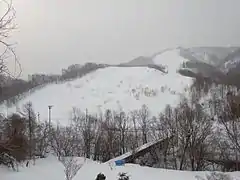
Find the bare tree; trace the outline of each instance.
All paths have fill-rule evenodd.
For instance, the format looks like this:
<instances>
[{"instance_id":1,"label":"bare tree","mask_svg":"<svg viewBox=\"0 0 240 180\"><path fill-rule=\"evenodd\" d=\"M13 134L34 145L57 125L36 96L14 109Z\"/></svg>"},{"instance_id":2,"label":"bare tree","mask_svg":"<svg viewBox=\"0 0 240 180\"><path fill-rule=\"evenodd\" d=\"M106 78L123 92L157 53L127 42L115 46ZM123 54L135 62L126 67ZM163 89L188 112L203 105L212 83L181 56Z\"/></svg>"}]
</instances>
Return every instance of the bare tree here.
<instances>
[{"instance_id":1,"label":"bare tree","mask_svg":"<svg viewBox=\"0 0 240 180\"><path fill-rule=\"evenodd\" d=\"M94 125L97 120L92 116L88 115L87 109L86 111L85 118L83 119L82 124L82 134L84 142L85 152L87 158L90 158L91 156L91 146L94 139L95 129L94 130Z\"/></svg>"},{"instance_id":2,"label":"bare tree","mask_svg":"<svg viewBox=\"0 0 240 180\"><path fill-rule=\"evenodd\" d=\"M11 165L13 169L16 162L20 162L26 160L27 154L28 143L26 133L26 128L25 123L26 119L23 118L18 115L14 114L13 115L3 121L4 126L3 126L1 139L0 140L0 164ZM15 162L12 161L14 160Z\"/></svg>"},{"instance_id":3,"label":"bare tree","mask_svg":"<svg viewBox=\"0 0 240 180\"><path fill-rule=\"evenodd\" d=\"M23 110L24 114L23 114L26 118L27 120L28 118L28 125L29 141L29 157L31 160L33 157L35 162L35 154L34 156L35 150L35 141L34 143L35 135L36 119L36 115L34 111L33 106L31 102L29 102L25 104L23 108L24 108Z\"/></svg>"},{"instance_id":4,"label":"bare tree","mask_svg":"<svg viewBox=\"0 0 240 180\"><path fill-rule=\"evenodd\" d=\"M148 131L149 117L150 113L149 115L149 110L146 105L143 105L141 109L140 109L138 114L139 122L138 122L141 128L142 134L142 140L143 144L147 143L148 142L147 137Z\"/></svg>"},{"instance_id":5,"label":"bare tree","mask_svg":"<svg viewBox=\"0 0 240 180\"><path fill-rule=\"evenodd\" d=\"M212 122L211 122L209 117L200 109L195 108L189 106L187 99L184 99L180 104L178 108L177 123L178 136L179 144L178 143L179 148L179 152L181 155L180 161L180 165L179 169L183 170L184 166L185 163L187 167L188 166L191 165L190 166L193 171L196 170L200 170L202 169L204 164L203 163L205 154L207 150L206 146L208 145L208 139L210 136L212 132ZM190 163L189 165L187 164Z\"/></svg>"},{"instance_id":6,"label":"bare tree","mask_svg":"<svg viewBox=\"0 0 240 180\"><path fill-rule=\"evenodd\" d=\"M71 126L69 127L62 127L58 125L57 128L52 130L52 137L53 137L51 141L53 149L59 159L62 157L73 156L77 155L77 151L80 150L75 147L78 147L78 141L79 143L77 136L79 136L75 133L74 129L75 128Z\"/></svg>"},{"instance_id":7,"label":"bare tree","mask_svg":"<svg viewBox=\"0 0 240 180\"><path fill-rule=\"evenodd\" d=\"M236 110L233 111L231 105L227 103L222 114L219 119L224 128L225 131L227 136L228 142L231 146L230 146L232 149L230 156L235 156L236 162L239 160L240 146L240 126L238 114L238 110L234 111ZM236 170L239 170L238 163L237 162L236 164Z\"/></svg>"},{"instance_id":8,"label":"bare tree","mask_svg":"<svg viewBox=\"0 0 240 180\"><path fill-rule=\"evenodd\" d=\"M106 161L110 159L119 155L119 139L117 133L118 131L117 126L112 113L110 110L106 110L104 119L105 118L101 125L102 126L102 130L104 131L102 144L103 156L103 161Z\"/></svg>"},{"instance_id":9,"label":"bare tree","mask_svg":"<svg viewBox=\"0 0 240 180\"><path fill-rule=\"evenodd\" d=\"M61 159L60 157L60 162L63 164L65 169L64 168L65 178L67 180L72 180L76 175L83 165L82 163L78 163L77 159L74 159L74 157L62 157Z\"/></svg>"},{"instance_id":10,"label":"bare tree","mask_svg":"<svg viewBox=\"0 0 240 180\"><path fill-rule=\"evenodd\" d=\"M7 66L5 61L11 57L13 56L14 58L15 64L15 68L14 77L15 75L17 65L20 69L20 71L18 75L19 76L21 72L21 66L17 59L14 48L13 49L13 44L12 44L8 42L8 38L10 37L10 33L16 28L16 25L14 21L16 16L15 17L16 13L15 10L13 6L12 0L0 0L0 6L4 8L3 14L0 14L0 51L2 51L0 54L0 74L4 73L12 76L12 74Z\"/></svg>"},{"instance_id":11,"label":"bare tree","mask_svg":"<svg viewBox=\"0 0 240 180\"><path fill-rule=\"evenodd\" d=\"M114 118L117 123L117 127L120 132L120 150L121 150L120 154L124 154L126 151L126 144L125 146L126 140L126 135L128 128L128 118L124 112L120 112L119 114L115 113Z\"/></svg>"},{"instance_id":12,"label":"bare tree","mask_svg":"<svg viewBox=\"0 0 240 180\"><path fill-rule=\"evenodd\" d=\"M131 112L131 116L130 117L133 123L134 138L133 144L132 148L133 150L138 147L138 135L137 120L137 116L138 112L136 110Z\"/></svg>"},{"instance_id":13,"label":"bare tree","mask_svg":"<svg viewBox=\"0 0 240 180\"><path fill-rule=\"evenodd\" d=\"M73 114L74 114L73 123L77 130L76 131L81 134L81 135L83 142L84 152L87 158L90 158L91 154L91 147L93 143L95 135L97 129L96 124L97 126L97 118L94 117L88 114L88 111L86 110L85 114L80 111L79 109L75 108L74 107Z\"/></svg>"},{"instance_id":14,"label":"bare tree","mask_svg":"<svg viewBox=\"0 0 240 180\"><path fill-rule=\"evenodd\" d=\"M36 155L42 158L46 156L46 154L48 151L50 140L49 139L49 131L48 133L49 127L48 122L44 122L46 123L41 123L37 124L36 129L35 141L34 139L36 147L35 154Z\"/></svg>"},{"instance_id":15,"label":"bare tree","mask_svg":"<svg viewBox=\"0 0 240 180\"><path fill-rule=\"evenodd\" d=\"M173 124L173 118L174 120L172 109L170 106L167 106L165 110L165 114L163 113L159 114L159 117L154 119L151 129L155 140L158 141L161 139L166 139L163 146L159 145L159 147L154 151L158 151L160 149L163 153L163 160L158 158L162 158L158 155L158 152L152 152L153 158L159 162L163 162L163 163L162 167L167 168L168 168L168 153L169 155L171 148L173 153L174 147L171 141L172 140L166 140L169 138L174 135L175 135L175 127ZM173 154L172 154L172 157L177 157Z\"/></svg>"},{"instance_id":16,"label":"bare tree","mask_svg":"<svg viewBox=\"0 0 240 180\"><path fill-rule=\"evenodd\" d=\"M101 145L102 147L103 137L102 139L103 135L103 130L101 126L102 122L102 116L99 120L98 124L96 124L95 128L95 132L93 140L94 149L93 152L94 150L93 155L93 159L96 160L101 160L102 156L101 158L102 151L100 150L102 150Z\"/></svg>"}]
</instances>

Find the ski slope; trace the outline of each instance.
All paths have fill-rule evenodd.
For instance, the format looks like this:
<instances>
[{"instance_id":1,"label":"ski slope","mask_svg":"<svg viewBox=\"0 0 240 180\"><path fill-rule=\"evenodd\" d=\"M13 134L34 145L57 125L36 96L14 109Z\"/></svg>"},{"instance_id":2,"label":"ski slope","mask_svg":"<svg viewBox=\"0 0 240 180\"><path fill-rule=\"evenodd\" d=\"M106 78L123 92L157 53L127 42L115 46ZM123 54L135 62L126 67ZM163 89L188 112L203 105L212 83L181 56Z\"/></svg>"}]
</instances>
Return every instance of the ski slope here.
<instances>
[{"instance_id":1,"label":"ski slope","mask_svg":"<svg viewBox=\"0 0 240 180\"><path fill-rule=\"evenodd\" d=\"M92 72L81 78L61 84L52 84L31 94L12 107L8 107L4 105L0 106L1 111L6 115L22 109L23 105L30 101L32 102L35 112L39 112L41 120L47 120L48 116L48 105L53 105L52 112L52 118L53 122L57 122L63 125L68 124L70 119L73 108L77 108L83 111L87 109L89 113L94 114L104 113L106 109L116 110L117 111L121 110L128 112L136 109L140 109L143 104L147 105L152 115L156 115L164 109L167 104L176 105L179 101L179 95L187 93L185 88L192 84L192 79L178 74L177 71L180 67L182 63L188 61L180 56L178 51L176 48L175 50L167 51L161 54L158 54L153 57L153 63L164 65L168 73L166 74L152 68L144 67L109 67Z\"/></svg>"},{"instance_id":2,"label":"ski slope","mask_svg":"<svg viewBox=\"0 0 240 180\"><path fill-rule=\"evenodd\" d=\"M78 171L77 175L72 180L82 180L80 179L89 180L95 180L98 173L102 173L106 176L106 180L117 180L118 174L120 172L125 172L130 176L130 180L191 180L197 180L197 175L205 179L206 174L209 174L209 172L200 172L178 171L162 169L158 169L146 167L142 167L138 165L131 164L127 164L124 166L118 167L114 166L110 166L106 164L100 164L96 162L90 160L86 160L86 161L82 158L78 158L78 162L83 164L82 168ZM64 167L55 157L51 156L46 159L37 160L35 166L31 165L28 168L24 167L20 167L18 172L14 172L10 170L0 166L0 174L1 180L61 180L65 180ZM240 172L233 172L228 174L233 178L232 180L240 180Z\"/></svg>"}]
</instances>

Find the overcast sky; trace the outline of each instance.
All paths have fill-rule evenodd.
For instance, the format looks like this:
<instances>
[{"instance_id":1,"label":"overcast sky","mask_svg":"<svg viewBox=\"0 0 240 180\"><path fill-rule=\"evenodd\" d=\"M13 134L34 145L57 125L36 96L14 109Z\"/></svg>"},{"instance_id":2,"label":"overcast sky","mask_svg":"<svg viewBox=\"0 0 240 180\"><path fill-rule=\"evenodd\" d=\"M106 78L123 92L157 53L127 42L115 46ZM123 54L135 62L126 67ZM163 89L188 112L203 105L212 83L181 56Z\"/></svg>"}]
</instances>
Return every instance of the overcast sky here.
<instances>
[{"instance_id":1,"label":"overcast sky","mask_svg":"<svg viewBox=\"0 0 240 180\"><path fill-rule=\"evenodd\" d=\"M18 43L17 48L17 54L24 70L23 75L36 72L54 73L59 72L62 68L74 63L96 62L111 63L116 63L128 61L138 56L145 55L150 55L164 48L179 46L198 46L202 45L213 46L239 45L240 39L240 13L239 9L240 5L240 0L13 0L17 14L18 32L14 34L13 39Z\"/></svg>"}]
</instances>

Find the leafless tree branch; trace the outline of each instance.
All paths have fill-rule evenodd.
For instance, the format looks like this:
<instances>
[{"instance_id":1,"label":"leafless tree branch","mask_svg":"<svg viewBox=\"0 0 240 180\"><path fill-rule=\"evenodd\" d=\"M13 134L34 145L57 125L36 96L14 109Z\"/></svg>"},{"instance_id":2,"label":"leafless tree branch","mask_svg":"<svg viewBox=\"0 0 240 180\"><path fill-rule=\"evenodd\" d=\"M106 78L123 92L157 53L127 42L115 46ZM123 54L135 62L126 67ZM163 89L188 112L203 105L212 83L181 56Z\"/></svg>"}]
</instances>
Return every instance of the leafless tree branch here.
<instances>
[{"instance_id":1,"label":"leafless tree branch","mask_svg":"<svg viewBox=\"0 0 240 180\"><path fill-rule=\"evenodd\" d=\"M5 13L1 16L0 17L0 44L3 50L3 51L0 56L0 73L3 74L3 73L15 78L19 77L22 71L20 63L17 58L14 47L12 46L15 45L8 42L7 43L7 39L10 37L10 33L15 29L16 29L16 25L14 21L16 17L16 12L13 6L12 0L0 0L0 4L1 3L6 6L6 8ZM15 63L14 68L14 74L10 73L9 69L6 64L6 60L10 58L11 57L13 57ZM17 67L19 68L19 72L16 76L16 72Z\"/></svg>"}]
</instances>

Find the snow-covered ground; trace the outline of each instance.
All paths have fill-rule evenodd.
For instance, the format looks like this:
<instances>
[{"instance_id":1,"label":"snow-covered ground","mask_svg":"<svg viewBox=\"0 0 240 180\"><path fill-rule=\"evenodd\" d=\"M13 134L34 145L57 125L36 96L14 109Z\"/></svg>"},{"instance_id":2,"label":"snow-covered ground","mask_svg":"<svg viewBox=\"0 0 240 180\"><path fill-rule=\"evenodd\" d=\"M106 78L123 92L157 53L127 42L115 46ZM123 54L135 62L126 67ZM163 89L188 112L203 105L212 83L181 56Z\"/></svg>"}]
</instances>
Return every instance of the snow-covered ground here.
<instances>
[{"instance_id":1,"label":"snow-covered ground","mask_svg":"<svg viewBox=\"0 0 240 180\"><path fill-rule=\"evenodd\" d=\"M180 99L179 94L184 94L186 88L191 84L192 80L191 78L180 75L177 72L183 62L188 61L180 56L178 50L176 49L159 54L153 57L153 63L164 65L169 73L165 74L155 69L144 67L110 67L98 70L94 72L90 73L83 77L63 84L54 84L46 86L46 87L31 94L24 99L18 102L15 106L8 108L4 105L0 106L1 111L7 115L12 112L16 112L19 108L21 109L25 103L31 101L35 111L40 113L40 120L47 120L48 116L48 105L53 105L52 112L52 118L53 122L59 122L63 125L68 124L73 107L78 108L85 112L87 108L89 113L96 113L103 112L107 109L116 110L122 109L126 112L141 108L143 104L147 105L152 115L156 115L164 109L167 104L176 105Z\"/></svg>"},{"instance_id":2,"label":"snow-covered ground","mask_svg":"<svg viewBox=\"0 0 240 180\"><path fill-rule=\"evenodd\" d=\"M80 179L88 180L94 180L98 173L102 173L106 175L106 180L117 180L118 173L123 172L127 173L130 177L130 180L191 180L196 180L196 176L200 176L204 178L210 172L200 172L178 171L162 169L158 169L146 167L142 167L138 165L131 164L127 164L124 166L119 167L115 166L110 166L107 164L100 164L96 162L89 160L84 161L83 157L78 160L85 164L83 166L79 171L73 180L82 180ZM18 172L14 172L10 170L0 166L0 179L3 180L61 180L65 180L64 167L55 157L51 156L46 159L37 160L35 166L31 165L29 168L24 167L20 167ZM240 180L240 172L234 172L228 174L234 178L233 180Z\"/></svg>"}]
</instances>

